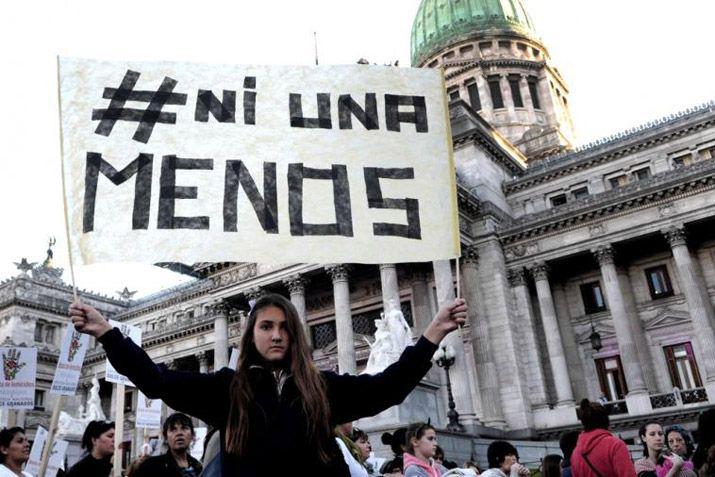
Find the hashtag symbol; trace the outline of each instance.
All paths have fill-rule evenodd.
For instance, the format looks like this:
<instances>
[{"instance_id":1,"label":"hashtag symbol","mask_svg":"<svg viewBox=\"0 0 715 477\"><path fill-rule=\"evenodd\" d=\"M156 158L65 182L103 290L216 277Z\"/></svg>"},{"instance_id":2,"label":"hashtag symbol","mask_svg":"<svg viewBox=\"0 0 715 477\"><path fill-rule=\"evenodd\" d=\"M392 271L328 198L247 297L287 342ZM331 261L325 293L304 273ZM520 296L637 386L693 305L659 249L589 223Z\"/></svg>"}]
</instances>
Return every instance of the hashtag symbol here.
<instances>
[{"instance_id":1,"label":"hashtag symbol","mask_svg":"<svg viewBox=\"0 0 715 477\"><path fill-rule=\"evenodd\" d=\"M176 114L162 111L163 105L186 105L188 95L172 92L177 83L173 78L165 77L159 89L155 91L135 91L134 88L140 75L137 71L127 70L119 88L104 88L103 98L111 100L109 106L105 109L92 109L92 120L100 120L94 133L105 136L109 136L117 120L136 122L140 123L132 139L146 144L151 136L155 123L176 124ZM128 108L124 108L126 101L132 101L148 103L146 110Z\"/></svg>"}]
</instances>

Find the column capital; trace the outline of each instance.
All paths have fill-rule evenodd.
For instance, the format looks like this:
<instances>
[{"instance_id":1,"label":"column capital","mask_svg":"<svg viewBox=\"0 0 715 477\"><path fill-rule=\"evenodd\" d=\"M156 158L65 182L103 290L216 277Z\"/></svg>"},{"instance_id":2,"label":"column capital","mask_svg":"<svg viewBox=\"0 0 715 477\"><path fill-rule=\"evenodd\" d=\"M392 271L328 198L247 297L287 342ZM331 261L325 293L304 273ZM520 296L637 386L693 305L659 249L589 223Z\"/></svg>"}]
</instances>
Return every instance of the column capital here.
<instances>
[{"instance_id":1,"label":"column capital","mask_svg":"<svg viewBox=\"0 0 715 477\"><path fill-rule=\"evenodd\" d=\"M288 277L283 280L283 284L289 289L289 294L305 294L305 287L308 283L308 279L298 274Z\"/></svg>"},{"instance_id":2,"label":"column capital","mask_svg":"<svg viewBox=\"0 0 715 477\"><path fill-rule=\"evenodd\" d=\"M507 278L511 287L524 286L526 285L526 271L522 268L518 268L514 269L507 269Z\"/></svg>"},{"instance_id":3,"label":"column capital","mask_svg":"<svg viewBox=\"0 0 715 477\"><path fill-rule=\"evenodd\" d=\"M532 275L536 281L548 280L548 275L551 268L544 262L539 262L532 265L530 269Z\"/></svg>"},{"instance_id":4,"label":"column capital","mask_svg":"<svg viewBox=\"0 0 715 477\"><path fill-rule=\"evenodd\" d=\"M382 263L378 265L380 270L388 268L395 268L396 270L396 264L394 263Z\"/></svg>"},{"instance_id":5,"label":"column capital","mask_svg":"<svg viewBox=\"0 0 715 477\"><path fill-rule=\"evenodd\" d=\"M332 264L324 267L326 272L329 274L333 282L347 281L349 276L350 266L346 264Z\"/></svg>"},{"instance_id":6,"label":"column capital","mask_svg":"<svg viewBox=\"0 0 715 477\"><path fill-rule=\"evenodd\" d=\"M663 231L662 232L666 240L669 244L671 248L676 246L683 245L688 245L686 240L687 236L686 231L684 226L675 226Z\"/></svg>"},{"instance_id":7,"label":"column capital","mask_svg":"<svg viewBox=\"0 0 715 477\"><path fill-rule=\"evenodd\" d=\"M477 265L478 263L479 256L476 245L470 245L462 248L462 253L461 260L466 264L472 264Z\"/></svg>"},{"instance_id":8,"label":"column capital","mask_svg":"<svg viewBox=\"0 0 715 477\"><path fill-rule=\"evenodd\" d=\"M244 294L249 301L253 301L257 300L267 293L259 286L256 286L251 288L244 291Z\"/></svg>"},{"instance_id":9,"label":"column capital","mask_svg":"<svg viewBox=\"0 0 715 477\"><path fill-rule=\"evenodd\" d=\"M615 252L612 246L610 244L600 246L592 251L600 266L614 264L615 258Z\"/></svg>"},{"instance_id":10,"label":"column capital","mask_svg":"<svg viewBox=\"0 0 715 477\"><path fill-rule=\"evenodd\" d=\"M164 360L164 364L168 369L172 370L176 370L178 369L176 360L174 359L170 359L165 361Z\"/></svg>"},{"instance_id":11,"label":"column capital","mask_svg":"<svg viewBox=\"0 0 715 477\"><path fill-rule=\"evenodd\" d=\"M228 316L231 309L231 306L226 299L217 299L216 301L212 302L209 306L210 313L214 316Z\"/></svg>"}]
</instances>

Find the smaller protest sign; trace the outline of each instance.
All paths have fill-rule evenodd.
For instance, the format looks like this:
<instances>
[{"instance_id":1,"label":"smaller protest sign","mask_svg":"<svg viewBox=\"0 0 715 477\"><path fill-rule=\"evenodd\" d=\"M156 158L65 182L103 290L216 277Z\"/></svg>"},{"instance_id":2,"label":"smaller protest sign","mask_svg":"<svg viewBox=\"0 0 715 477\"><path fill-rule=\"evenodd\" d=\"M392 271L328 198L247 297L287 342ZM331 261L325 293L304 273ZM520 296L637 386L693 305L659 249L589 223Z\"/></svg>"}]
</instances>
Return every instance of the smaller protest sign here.
<instances>
[{"instance_id":1,"label":"smaller protest sign","mask_svg":"<svg viewBox=\"0 0 715 477\"><path fill-rule=\"evenodd\" d=\"M84 359L89 343L89 335L77 332L72 326L68 326L61 345L60 354L50 392L54 394L67 395L74 395L77 387Z\"/></svg>"},{"instance_id":2,"label":"smaller protest sign","mask_svg":"<svg viewBox=\"0 0 715 477\"><path fill-rule=\"evenodd\" d=\"M39 472L43 448L48 434L47 430L40 426L38 426L35 435L31 449L30 456L25 468L26 472L34 476L38 474Z\"/></svg>"},{"instance_id":3,"label":"smaller protest sign","mask_svg":"<svg viewBox=\"0 0 715 477\"><path fill-rule=\"evenodd\" d=\"M68 446L68 441L60 440L55 440L53 444L51 453L49 459L47 469L45 475L48 476L56 476L60 468L64 469L64 459Z\"/></svg>"},{"instance_id":4,"label":"smaller protest sign","mask_svg":"<svg viewBox=\"0 0 715 477\"><path fill-rule=\"evenodd\" d=\"M153 399L149 398L140 391L138 393L136 412L136 428L151 428L156 429L161 427L161 419L162 401L159 399Z\"/></svg>"},{"instance_id":5,"label":"smaller protest sign","mask_svg":"<svg viewBox=\"0 0 715 477\"><path fill-rule=\"evenodd\" d=\"M24 347L0 347L3 371L0 381L0 408L11 409L30 409L34 408L35 385L37 362L37 349Z\"/></svg>"},{"instance_id":6,"label":"smaller protest sign","mask_svg":"<svg viewBox=\"0 0 715 477\"><path fill-rule=\"evenodd\" d=\"M232 347L229 361L228 366L231 369L236 370L238 361L239 352L238 348L234 347Z\"/></svg>"},{"instance_id":7,"label":"smaller protest sign","mask_svg":"<svg viewBox=\"0 0 715 477\"><path fill-rule=\"evenodd\" d=\"M193 443L191 447L190 454L199 461L202 457L204 448L204 442L206 438L208 430L207 427L195 427L195 438Z\"/></svg>"},{"instance_id":8,"label":"smaller protest sign","mask_svg":"<svg viewBox=\"0 0 715 477\"><path fill-rule=\"evenodd\" d=\"M113 320L109 320L109 323L114 327L120 330L122 334L130 339L139 346L141 346L141 329L137 326L131 325ZM134 384L126 377L117 372L108 359L106 362L106 381L118 384L122 384L130 386L134 386Z\"/></svg>"}]
</instances>

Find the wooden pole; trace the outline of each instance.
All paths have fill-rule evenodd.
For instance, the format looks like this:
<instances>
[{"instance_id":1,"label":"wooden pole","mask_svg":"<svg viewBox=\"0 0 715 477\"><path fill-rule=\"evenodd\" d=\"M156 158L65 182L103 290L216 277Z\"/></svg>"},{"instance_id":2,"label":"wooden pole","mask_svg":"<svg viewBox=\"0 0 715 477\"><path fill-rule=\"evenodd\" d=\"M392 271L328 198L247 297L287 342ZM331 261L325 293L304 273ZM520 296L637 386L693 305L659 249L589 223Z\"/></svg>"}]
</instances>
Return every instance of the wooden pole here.
<instances>
[{"instance_id":1,"label":"wooden pole","mask_svg":"<svg viewBox=\"0 0 715 477\"><path fill-rule=\"evenodd\" d=\"M125 384L115 384L115 390L116 394L115 401L115 443L113 463L114 463L114 469L113 473L115 477L122 477L122 461L121 446L123 442L125 393Z\"/></svg>"},{"instance_id":2,"label":"wooden pole","mask_svg":"<svg viewBox=\"0 0 715 477\"><path fill-rule=\"evenodd\" d=\"M61 410L64 406L66 395L58 395L55 403L45 444L43 448L40 468L38 473L38 477L45 477L46 472L53 445L59 417Z\"/></svg>"}]
</instances>

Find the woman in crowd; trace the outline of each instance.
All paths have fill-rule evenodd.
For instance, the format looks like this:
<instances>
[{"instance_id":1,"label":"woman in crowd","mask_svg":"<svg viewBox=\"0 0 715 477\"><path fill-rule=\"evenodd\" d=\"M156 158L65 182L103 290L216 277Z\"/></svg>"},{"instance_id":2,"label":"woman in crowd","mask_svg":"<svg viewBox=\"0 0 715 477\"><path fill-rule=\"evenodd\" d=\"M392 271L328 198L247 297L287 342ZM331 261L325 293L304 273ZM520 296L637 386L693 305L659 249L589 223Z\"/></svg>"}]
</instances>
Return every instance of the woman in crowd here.
<instances>
[{"instance_id":1,"label":"woman in crowd","mask_svg":"<svg viewBox=\"0 0 715 477\"><path fill-rule=\"evenodd\" d=\"M112 469L112 457L114 453L114 444L115 426L113 422L97 421L90 421L85 430L82 437L81 446L88 454L75 464L67 473L67 477L108 477Z\"/></svg>"},{"instance_id":2,"label":"woman in crowd","mask_svg":"<svg viewBox=\"0 0 715 477\"><path fill-rule=\"evenodd\" d=\"M280 295L266 294L258 300L249 314L240 347L237 371L226 368L211 374L175 371L154 363L142 349L111 326L100 313L90 306L78 302L70 306L70 314L76 330L95 336L104 347L108 358L118 371L132 380L148 397L161 399L169 406L221 429L220 476L243 476L293 475L298 463L315 477L324 476L337 477L350 475L333 433L334 425L373 415L402 402L431 367L431 359L442 339L465 321L467 308L463 300L459 299L441 309L415 344L405 349L398 361L378 374L353 376L318 370L313 363L311 353L299 315L290 301Z\"/></svg>"},{"instance_id":3,"label":"woman in crowd","mask_svg":"<svg viewBox=\"0 0 715 477\"><path fill-rule=\"evenodd\" d=\"M681 426L677 425L669 426L665 431L665 443L669 451L681 457L684 461L680 475L689 477L693 477L696 475L694 471L694 466L691 459L694 451L694 442L691 434ZM662 466L657 469L657 477L666 477L672 466L672 461L665 459Z\"/></svg>"},{"instance_id":4,"label":"woman in crowd","mask_svg":"<svg viewBox=\"0 0 715 477\"><path fill-rule=\"evenodd\" d=\"M346 423L335 427L336 440L348 468L350 477L368 477L369 473L364 464L365 460L369 457L369 450L365 456L362 448L357 444L353 438L354 431L352 423Z\"/></svg>"},{"instance_id":5,"label":"woman in crowd","mask_svg":"<svg viewBox=\"0 0 715 477\"><path fill-rule=\"evenodd\" d=\"M381 440L384 445L390 446L394 456L393 459L389 460L382 465L379 470L381 474L389 476L396 475L402 475L403 467L403 458L406 447L405 441L406 427L402 427L395 430L393 434L386 432L381 435Z\"/></svg>"},{"instance_id":6,"label":"woman in crowd","mask_svg":"<svg viewBox=\"0 0 715 477\"><path fill-rule=\"evenodd\" d=\"M529 469L519 463L519 455L517 450L510 442L496 440L492 442L487 449L487 457L489 468L481 474L481 477L526 477L530 475Z\"/></svg>"},{"instance_id":7,"label":"woman in crowd","mask_svg":"<svg viewBox=\"0 0 715 477\"><path fill-rule=\"evenodd\" d=\"M25 435L24 429L20 427L14 427L10 428L3 428L0 432L0 477L32 477L30 474L22 470L25 463L29 460L30 450L30 444Z\"/></svg>"},{"instance_id":8,"label":"woman in crowd","mask_svg":"<svg viewBox=\"0 0 715 477\"><path fill-rule=\"evenodd\" d=\"M404 473L405 477L439 477L448 471L441 465L436 463L433 459L437 448L437 440L435 428L429 424L425 423L415 423L408 427L405 438L406 447L406 451L403 457L404 463Z\"/></svg>"},{"instance_id":9,"label":"woman in crowd","mask_svg":"<svg viewBox=\"0 0 715 477\"><path fill-rule=\"evenodd\" d=\"M571 467L572 475L579 477L636 477L635 471L626 444L620 439L608 432L609 422L608 412L601 404L584 399L577 410L577 415L583 426L583 431L578 437L576 446L571 456Z\"/></svg>"},{"instance_id":10,"label":"woman in crowd","mask_svg":"<svg viewBox=\"0 0 715 477\"><path fill-rule=\"evenodd\" d=\"M683 468L685 463L681 456L665 449L665 437L661 424L654 422L648 422L641 426L639 430L639 436L643 444L643 449L644 457L636 461L634 465L638 477L695 477L694 471Z\"/></svg>"},{"instance_id":11,"label":"woman in crowd","mask_svg":"<svg viewBox=\"0 0 715 477\"><path fill-rule=\"evenodd\" d=\"M701 467L698 473L698 477L715 477L715 444L709 448L704 464Z\"/></svg>"},{"instance_id":12,"label":"woman in crowd","mask_svg":"<svg viewBox=\"0 0 715 477\"><path fill-rule=\"evenodd\" d=\"M698 440L698 445L692 460L696 471L700 469L704 464L706 462L709 450L715 443L715 409L709 409L701 413L699 417L697 434Z\"/></svg>"},{"instance_id":13,"label":"woman in crowd","mask_svg":"<svg viewBox=\"0 0 715 477\"><path fill-rule=\"evenodd\" d=\"M541 477L561 477L562 474L561 469L561 465L563 458L561 455L553 454L549 454L544 457L541 466Z\"/></svg>"}]
</instances>

